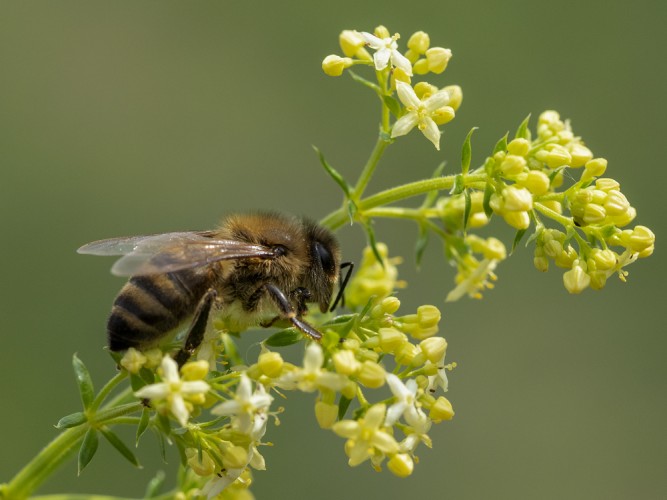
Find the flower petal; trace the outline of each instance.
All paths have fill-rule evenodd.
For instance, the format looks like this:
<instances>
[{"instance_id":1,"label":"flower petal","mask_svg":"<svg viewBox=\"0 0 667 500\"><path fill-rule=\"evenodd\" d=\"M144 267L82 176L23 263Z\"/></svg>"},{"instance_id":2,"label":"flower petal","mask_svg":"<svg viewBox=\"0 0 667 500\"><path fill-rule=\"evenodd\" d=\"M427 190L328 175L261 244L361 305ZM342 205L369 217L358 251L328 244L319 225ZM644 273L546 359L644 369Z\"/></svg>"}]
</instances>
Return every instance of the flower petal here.
<instances>
[{"instance_id":1,"label":"flower petal","mask_svg":"<svg viewBox=\"0 0 667 500\"><path fill-rule=\"evenodd\" d=\"M441 133L437 125L431 117L425 117L420 124L420 129L426 138L433 143L437 150L439 150L439 142L441 135Z\"/></svg>"},{"instance_id":2,"label":"flower petal","mask_svg":"<svg viewBox=\"0 0 667 500\"><path fill-rule=\"evenodd\" d=\"M307 347L304 358L304 370L309 373L315 372L317 370L321 367L324 360L322 349L319 344L315 342L311 342L311 344Z\"/></svg>"},{"instance_id":3,"label":"flower petal","mask_svg":"<svg viewBox=\"0 0 667 500\"><path fill-rule=\"evenodd\" d=\"M380 71L386 68L389 62L391 55L391 50L387 48L383 48L375 52L373 56L376 70Z\"/></svg>"},{"instance_id":4,"label":"flower petal","mask_svg":"<svg viewBox=\"0 0 667 500\"><path fill-rule=\"evenodd\" d=\"M392 128L392 132L391 137L393 138L406 135L408 133L417 125L418 121L418 117L416 113L410 112L403 116L395 122Z\"/></svg>"},{"instance_id":5,"label":"flower petal","mask_svg":"<svg viewBox=\"0 0 667 500\"><path fill-rule=\"evenodd\" d=\"M445 90L441 90L430 96L430 97L423 102L424 108L430 113L431 113L449 104L450 98L449 93Z\"/></svg>"},{"instance_id":6,"label":"flower petal","mask_svg":"<svg viewBox=\"0 0 667 500\"><path fill-rule=\"evenodd\" d=\"M396 81L396 88L398 96L401 101L406 107L416 109L422 104L420 99L417 96L413 88L410 84L400 81Z\"/></svg>"},{"instance_id":7,"label":"flower petal","mask_svg":"<svg viewBox=\"0 0 667 500\"><path fill-rule=\"evenodd\" d=\"M152 399L165 399L170 392L168 384L164 383L158 383L145 386L141 388L135 392L135 396L139 398Z\"/></svg>"},{"instance_id":8,"label":"flower petal","mask_svg":"<svg viewBox=\"0 0 667 500\"><path fill-rule=\"evenodd\" d=\"M177 393L172 394L170 408L171 412L176 418L183 427L185 427L187 423L189 417L189 413L187 409L184 401L181 395Z\"/></svg>"},{"instance_id":9,"label":"flower petal","mask_svg":"<svg viewBox=\"0 0 667 500\"><path fill-rule=\"evenodd\" d=\"M402 54L397 50L392 50L391 55L391 59L392 65L400 69L408 75L411 76L413 75L411 62Z\"/></svg>"},{"instance_id":10,"label":"flower petal","mask_svg":"<svg viewBox=\"0 0 667 500\"><path fill-rule=\"evenodd\" d=\"M385 45L384 41L374 35L367 32L360 32L361 35L365 43L373 49L377 50L383 48Z\"/></svg>"},{"instance_id":11,"label":"flower petal","mask_svg":"<svg viewBox=\"0 0 667 500\"><path fill-rule=\"evenodd\" d=\"M175 360L173 360L169 355L165 355L161 363L161 366L163 374L163 379L170 382L176 382L180 380L178 370L178 366Z\"/></svg>"}]
</instances>

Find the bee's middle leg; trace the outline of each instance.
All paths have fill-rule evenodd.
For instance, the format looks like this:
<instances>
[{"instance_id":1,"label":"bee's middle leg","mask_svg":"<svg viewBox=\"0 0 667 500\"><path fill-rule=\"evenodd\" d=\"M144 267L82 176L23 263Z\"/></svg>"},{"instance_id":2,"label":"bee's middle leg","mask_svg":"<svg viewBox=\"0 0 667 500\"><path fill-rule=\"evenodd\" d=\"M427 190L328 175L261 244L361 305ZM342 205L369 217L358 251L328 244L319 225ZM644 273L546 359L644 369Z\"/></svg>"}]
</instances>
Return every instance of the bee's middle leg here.
<instances>
[{"instance_id":1,"label":"bee's middle leg","mask_svg":"<svg viewBox=\"0 0 667 500\"><path fill-rule=\"evenodd\" d=\"M185 364L195 351L202 343L208 322L211 309L218 292L211 288L204 295L200 301L195 312L182 348L174 355L174 359L180 368Z\"/></svg>"},{"instance_id":2,"label":"bee's middle leg","mask_svg":"<svg viewBox=\"0 0 667 500\"><path fill-rule=\"evenodd\" d=\"M282 318L289 320L295 327L313 339L318 341L322 338L322 334L309 324L299 317L304 311L295 311L294 308L284 293L275 285L270 283L264 285L265 290L266 290L271 298L278 307ZM300 309L305 309L305 303L300 305Z\"/></svg>"}]
</instances>

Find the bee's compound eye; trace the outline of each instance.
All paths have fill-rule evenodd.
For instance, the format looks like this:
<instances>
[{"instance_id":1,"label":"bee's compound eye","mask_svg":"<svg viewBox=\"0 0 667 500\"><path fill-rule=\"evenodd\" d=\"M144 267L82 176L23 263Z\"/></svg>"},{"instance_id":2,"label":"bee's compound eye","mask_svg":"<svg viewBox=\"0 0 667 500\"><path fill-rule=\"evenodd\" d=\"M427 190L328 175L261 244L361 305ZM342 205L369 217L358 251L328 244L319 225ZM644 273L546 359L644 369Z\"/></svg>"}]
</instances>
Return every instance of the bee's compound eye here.
<instances>
[{"instance_id":1,"label":"bee's compound eye","mask_svg":"<svg viewBox=\"0 0 667 500\"><path fill-rule=\"evenodd\" d=\"M331 252L323 245L319 242L315 242L314 247L315 253L324 271L329 275L335 274L335 263L334 258Z\"/></svg>"},{"instance_id":2,"label":"bee's compound eye","mask_svg":"<svg viewBox=\"0 0 667 500\"><path fill-rule=\"evenodd\" d=\"M272 249L275 254L276 257L280 257L286 255L287 253L287 248L282 245L274 245Z\"/></svg>"}]
</instances>

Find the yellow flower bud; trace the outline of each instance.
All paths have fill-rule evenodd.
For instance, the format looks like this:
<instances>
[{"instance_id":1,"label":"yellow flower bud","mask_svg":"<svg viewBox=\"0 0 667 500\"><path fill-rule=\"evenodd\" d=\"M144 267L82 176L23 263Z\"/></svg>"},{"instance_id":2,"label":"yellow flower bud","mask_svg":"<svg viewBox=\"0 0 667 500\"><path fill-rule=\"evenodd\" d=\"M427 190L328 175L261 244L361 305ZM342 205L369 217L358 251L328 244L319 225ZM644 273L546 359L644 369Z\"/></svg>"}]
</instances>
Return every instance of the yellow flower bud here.
<instances>
[{"instance_id":1,"label":"yellow flower bud","mask_svg":"<svg viewBox=\"0 0 667 500\"><path fill-rule=\"evenodd\" d=\"M376 27L374 31L374 35L382 39L391 37L391 36L388 29L384 26L380 25Z\"/></svg>"},{"instance_id":2,"label":"yellow flower bud","mask_svg":"<svg viewBox=\"0 0 667 500\"><path fill-rule=\"evenodd\" d=\"M425 53L428 64L429 70L434 73L437 74L444 72L452 55L452 50L439 47L428 48Z\"/></svg>"},{"instance_id":3,"label":"yellow flower bud","mask_svg":"<svg viewBox=\"0 0 667 500\"><path fill-rule=\"evenodd\" d=\"M509 154L505 157L500 166L501 171L504 175L512 177L522 173L526 165L526 160L522 156L514 155Z\"/></svg>"},{"instance_id":4,"label":"yellow flower bud","mask_svg":"<svg viewBox=\"0 0 667 500\"><path fill-rule=\"evenodd\" d=\"M432 118L436 123L438 125L443 125L454 119L455 115L454 109L450 106L445 106L438 109L432 114Z\"/></svg>"},{"instance_id":5,"label":"yellow flower bud","mask_svg":"<svg viewBox=\"0 0 667 500\"><path fill-rule=\"evenodd\" d=\"M589 203L584 207L583 222L586 224L595 224L603 222L607 215L605 208L600 205L593 203Z\"/></svg>"},{"instance_id":6,"label":"yellow flower bud","mask_svg":"<svg viewBox=\"0 0 667 500\"><path fill-rule=\"evenodd\" d=\"M414 463L410 455L406 453L401 453L392 456L387 462L387 466L391 472L397 476L402 478L407 477L412 474L414 467Z\"/></svg>"},{"instance_id":7,"label":"yellow flower bud","mask_svg":"<svg viewBox=\"0 0 667 500\"><path fill-rule=\"evenodd\" d=\"M642 252L649 248L654 246L655 240L655 235L648 227L639 225L635 227L627 241L628 247L635 252Z\"/></svg>"},{"instance_id":8,"label":"yellow flower bud","mask_svg":"<svg viewBox=\"0 0 667 500\"><path fill-rule=\"evenodd\" d=\"M607 195L604 201L604 207L608 215L613 216L623 215L628 209L630 205L627 199L620 191L616 190L611 190L607 192Z\"/></svg>"},{"instance_id":9,"label":"yellow flower bud","mask_svg":"<svg viewBox=\"0 0 667 500\"><path fill-rule=\"evenodd\" d=\"M248 463L248 453L246 449L240 446L233 445L229 446L225 446L222 452L222 461L226 468L236 469L237 468L244 468Z\"/></svg>"},{"instance_id":10,"label":"yellow flower bud","mask_svg":"<svg viewBox=\"0 0 667 500\"><path fill-rule=\"evenodd\" d=\"M592 159L593 155L591 151L581 143L574 142L569 144L567 148L571 156L571 161L569 165L575 168L579 167L583 167L586 163Z\"/></svg>"},{"instance_id":11,"label":"yellow flower bud","mask_svg":"<svg viewBox=\"0 0 667 500\"><path fill-rule=\"evenodd\" d=\"M193 448L187 448L185 451L188 465L193 471L196 474L203 477L211 475L215 472L217 467L215 463L208 453L202 450L201 455L201 461L200 459L198 450Z\"/></svg>"},{"instance_id":12,"label":"yellow flower bud","mask_svg":"<svg viewBox=\"0 0 667 500\"><path fill-rule=\"evenodd\" d=\"M621 227L625 226L631 222L636 218L637 213L634 207L630 206L623 214L615 216L610 216L609 218L613 224L617 226L617 227Z\"/></svg>"},{"instance_id":13,"label":"yellow flower bud","mask_svg":"<svg viewBox=\"0 0 667 500\"><path fill-rule=\"evenodd\" d=\"M429 416L436 424L444 420L448 421L452 419L455 414L451 403L448 399L443 396L440 396L433 405L430 410Z\"/></svg>"},{"instance_id":14,"label":"yellow flower bud","mask_svg":"<svg viewBox=\"0 0 667 500\"><path fill-rule=\"evenodd\" d=\"M344 70L352 65L352 60L349 58L342 58L336 55L330 55L326 56L322 63L322 68L325 74L329 76L341 76Z\"/></svg>"},{"instance_id":15,"label":"yellow flower bud","mask_svg":"<svg viewBox=\"0 0 667 500\"><path fill-rule=\"evenodd\" d=\"M263 374L271 378L275 378L281 375L284 364L284 361L280 353L268 351L261 354L258 359L258 364L259 368Z\"/></svg>"},{"instance_id":16,"label":"yellow flower bud","mask_svg":"<svg viewBox=\"0 0 667 500\"><path fill-rule=\"evenodd\" d=\"M208 373L209 369L209 365L208 361L204 360L200 360L198 361L191 361L186 363L180 370L184 380L192 381L195 380L203 380Z\"/></svg>"},{"instance_id":17,"label":"yellow flower bud","mask_svg":"<svg viewBox=\"0 0 667 500\"><path fill-rule=\"evenodd\" d=\"M617 256L612 250L606 249L602 250L596 248L591 251L590 259L594 261L597 269L605 271L613 269L617 263Z\"/></svg>"},{"instance_id":18,"label":"yellow flower bud","mask_svg":"<svg viewBox=\"0 0 667 500\"><path fill-rule=\"evenodd\" d=\"M407 342L407 338L405 334L394 328L381 328L378 330L380 342L380 347L384 353L394 353L403 343Z\"/></svg>"},{"instance_id":19,"label":"yellow flower bud","mask_svg":"<svg viewBox=\"0 0 667 500\"><path fill-rule=\"evenodd\" d=\"M509 211L524 212L533 209L533 198L531 192L524 188L516 188L513 186L508 186L502 193L504 203L503 207L505 211Z\"/></svg>"},{"instance_id":20,"label":"yellow flower bud","mask_svg":"<svg viewBox=\"0 0 667 500\"><path fill-rule=\"evenodd\" d=\"M572 160L570 153L566 149L561 146L557 145L553 145L551 149L547 154L545 159L545 163L551 168L556 168L565 165L569 165Z\"/></svg>"},{"instance_id":21,"label":"yellow flower bud","mask_svg":"<svg viewBox=\"0 0 667 500\"><path fill-rule=\"evenodd\" d=\"M505 246L499 239L493 237L489 237L486 241L485 249L484 247L483 252L484 258L495 260L504 260L507 254Z\"/></svg>"},{"instance_id":22,"label":"yellow flower bud","mask_svg":"<svg viewBox=\"0 0 667 500\"><path fill-rule=\"evenodd\" d=\"M446 90L450 97L449 102L449 106L453 108L455 112L458 110L462 102L463 96L461 87L457 85L450 85L443 88Z\"/></svg>"},{"instance_id":23,"label":"yellow flower bud","mask_svg":"<svg viewBox=\"0 0 667 500\"><path fill-rule=\"evenodd\" d=\"M141 352L132 347L130 347L125 353L120 361L120 365L124 368L130 373L135 374L139 372L146 362L146 356Z\"/></svg>"},{"instance_id":24,"label":"yellow flower bud","mask_svg":"<svg viewBox=\"0 0 667 500\"><path fill-rule=\"evenodd\" d=\"M581 180L585 181L603 175L606 170L607 164L607 160L603 158L595 158L588 161L585 165L585 170L582 174Z\"/></svg>"},{"instance_id":25,"label":"yellow flower bud","mask_svg":"<svg viewBox=\"0 0 667 500\"><path fill-rule=\"evenodd\" d=\"M522 183L531 193L537 196L543 195L548 192L550 185L550 181L548 176L544 172L535 170L531 170L528 174L526 178Z\"/></svg>"},{"instance_id":26,"label":"yellow flower bud","mask_svg":"<svg viewBox=\"0 0 667 500\"><path fill-rule=\"evenodd\" d=\"M424 100L434 94L438 92L438 88L435 86L426 82L418 82L414 87L415 93L420 100Z\"/></svg>"},{"instance_id":27,"label":"yellow flower bud","mask_svg":"<svg viewBox=\"0 0 667 500\"><path fill-rule=\"evenodd\" d=\"M589 271L590 281L590 288L594 290L598 290L602 289L605 285L607 280L607 273L603 271L592 271L594 272Z\"/></svg>"},{"instance_id":28,"label":"yellow flower bud","mask_svg":"<svg viewBox=\"0 0 667 500\"><path fill-rule=\"evenodd\" d=\"M530 218L527 212L507 212L502 214L503 218L507 224L516 229L527 229L530 225Z\"/></svg>"},{"instance_id":29,"label":"yellow flower bud","mask_svg":"<svg viewBox=\"0 0 667 500\"><path fill-rule=\"evenodd\" d=\"M423 58L418 60L413 64L413 73L419 75L424 75L428 73L429 71L429 65L427 59Z\"/></svg>"},{"instance_id":30,"label":"yellow flower bud","mask_svg":"<svg viewBox=\"0 0 667 500\"><path fill-rule=\"evenodd\" d=\"M556 265L563 268L571 268L578 256L574 248L569 244L568 247L562 251L560 255L556 256L554 259Z\"/></svg>"},{"instance_id":31,"label":"yellow flower bud","mask_svg":"<svg viewBox=\"0 0 667 500\"><path fill-rule=\"evenodd\" d=\"M527 139L523 138L516 138L508 143L507 150L511 155L515 155L525 157L528 153L530 149L530 143Z\"/></svg>"},{"instance_id":32,"label":"yellow flower bud","mask_svg":"<svg viewBox=\"0 0 667 500\"><path fill-rule=\"evenodd\" d=\"M363 385L370 388L378 388L383 386L385 382L386 373L383 367L377 363L370 361L364 361L357 375L359 382Z\"/></svg>"},{"instance_id":33,"label":"yellow flower bud","mask_svg":"<svg viewBox=\"0 0 667 500\"><path fill-rule=\"evenodd\" d=\"M445 355L447 347L447 341L442 337L431 337L420 342L419 346L421 350L425 355L427 360L431 361L433 363L438 363Z\"/></svg>"},{"instance_id":34,"label":"yellow flower bud","mask_svg":"<svg viewBox=\"0 0 667 500\"><path fill-rule=\"evenodd\" d=\"M395 360L398 364L407 366L411 364L415 357L419 353L419 349L413 344L406 342L400 346L394 354Z\"/></svg>"},{"instance_id":35,"label":"yellow flower bud","mask_svg":"<svg viewBox=\"0 0 667 500\"><path fill-rule=\"evenodd\" d=\"M361 367L361 363L357 360L353 351L349 350L341 350L334 353L332 357L336 372L345 375L354 375Z\"/></svg>"},{"instance_id":36,"label":"yellow flower bud","mask_svg":"<svg viewBox=\"0 0 667 500\"><path fill-rule=\"evenodd\" d=\"M430 45L430 39L428 34L422 31L418 31L411 35L407 43L407 47L413 51L419 54L424 54Z\"/></svg>"},{"instance_id":37,"label":"yellow flower bud","mask_svg":"<svg viewBox=\"0 0 667 500\"><path fill-rule=\"evenodd\" d=\"M345 56L350 57L355 57L360 49L362 49L365 45L364 40L360 33L350 30L343 30L339 36L339 43L342 50Z\"/></svg>"},{"instance_id":38,"label":"yellow flower bud","mask_svg":"<svg viewBox=\"0 0 667 500\"><path fill-rule=\"evenodd\" d=\"M337 419L338 413L338 406L334 404L326 403L321 401L317 401L315 407L315 413L317 421L319 425L322 429L329 429L333 426Z\"/></svg>"},{"instance_id":39,"label":"yellow flower bud","mask_svg":"<svg viewBox=\"0 0 667 500\"><path fill-rule=\"evenodd\" d=\"M570 294L579 294L590 285L591 278L586 272L577 259L570 271L563 274L563 282L565 287Z\"/></svg>"},{"instance_id":40,"label":"yellow flower bud","mask_svg":"<svg viewBox=\"0 0 667 500\"><path fill-rule=\"evenodd\" d=\"M620 190L620 184L616 180L609 178L598 178L595 183L596 188L603 191Z\"/></svg>"},{"instance_id":41,"label":"yellow flower bud","mask_svg":"<svg viewBox=\"0 0 667 500\"><path fill-rule=\"evenodd\" d=\"M162 351L159 347L156 347L142 353L146 358L145 367L151 369L156 367L160 365L162 361L164 355Z\"/></svg>"},{"instance_id":42,"label":"yellow flower bud","mask_svg":"<svg viewBox=\"0 0 667 500\"><path fill-rule=\"evenodd\" d=\"M346 398L351 400L355 398L357 391L357 385L356 383L352 381L348 381L341 391L341 394Z\"/></svg>"}]
</instances>

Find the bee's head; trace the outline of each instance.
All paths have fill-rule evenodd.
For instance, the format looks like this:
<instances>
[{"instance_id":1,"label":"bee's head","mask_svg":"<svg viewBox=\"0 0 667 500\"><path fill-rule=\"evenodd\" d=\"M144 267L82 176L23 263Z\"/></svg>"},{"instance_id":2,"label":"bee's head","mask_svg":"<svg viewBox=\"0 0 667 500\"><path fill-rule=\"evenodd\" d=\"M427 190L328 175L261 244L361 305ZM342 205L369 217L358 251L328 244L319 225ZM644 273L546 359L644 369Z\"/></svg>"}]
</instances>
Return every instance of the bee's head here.
<instances>
[{"instance_id":1,"label":"bee's head","mask_svg":"<svg viewBox=\"0 0 667 500\"><path fill-rule=\"evenodd\" d=\"M338 279L340 271L340 252L337 240L331 232L324 228L309 221L305 221L307 240L309 244L310 266L306 278L305 286L312 294L312 301L318 303L322 312L326 312L330 304L334 287Z\"/></svg>"}]
</instances>

